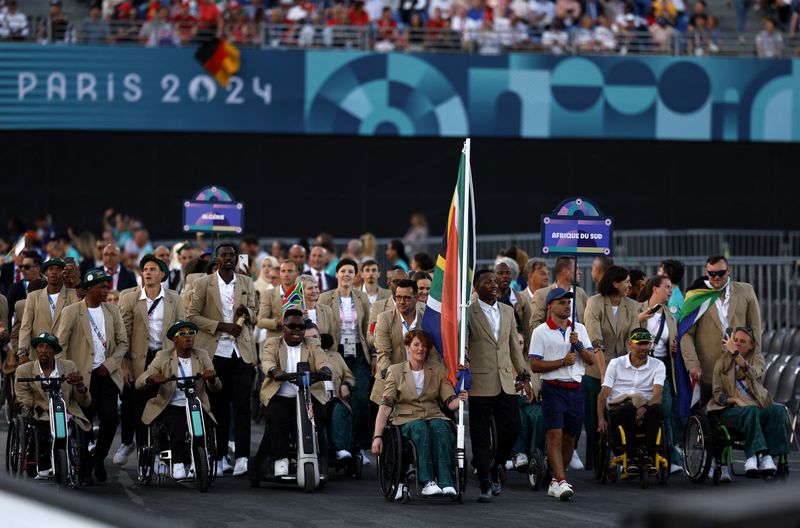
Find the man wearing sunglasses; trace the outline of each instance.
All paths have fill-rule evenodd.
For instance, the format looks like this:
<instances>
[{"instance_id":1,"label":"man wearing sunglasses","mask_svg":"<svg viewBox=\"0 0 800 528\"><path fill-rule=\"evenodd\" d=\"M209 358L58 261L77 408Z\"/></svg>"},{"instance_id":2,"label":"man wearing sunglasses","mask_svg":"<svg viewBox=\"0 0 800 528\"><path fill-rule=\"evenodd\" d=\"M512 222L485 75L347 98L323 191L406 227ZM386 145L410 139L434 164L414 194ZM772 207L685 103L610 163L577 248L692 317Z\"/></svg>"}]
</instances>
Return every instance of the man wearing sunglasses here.
<instances>
[{"instance_id":1,"label":"man wearing sunglasses","mask_svg":"<svg viewBox=\"0 0 800 528\"><path fill-rule=\"evenodd\" d=\"M404 279L397 282L394 298L396 309L383 312L378 317L375 330L375 345L377 356L377 372L370 398L375 404L379 405L383 394L385 374L389 366L408 361L408 356L404 339L407 332L421 327L424 309L417 304L417 285L413 280ZM427 357L427 363L444 369L441 357L435 347L431 347Z\"/></svg>"},{"instance_id":2,"label":"man wearing sunglasses","mask_svg":"<svg viewBox=\"0 0 800 528\"><path fill-rule=\"evenodd\" d=\"M749 283L731 281L731 270L725 257L721 256L712 256L707 258L705 288L723 291L717 299L681 339L681 351L688 371L693 379L702 382L702 390L703 402L711 398L713 369L723 350L722 342L726 335L726 329L734 327L751 327L755 340L755 351L760 353L761 343L761 320L759 303L753 288Z\"/></svg>"},{"instance_id":3,"label":"man wearing sunglasses","mask_svg":"<svg viewBox=\"0 0 800 528\"><path fill-rule=\"evenodd\" d=\"M204 410L206 424L209 419L214 420L206 390L218 392L222 387L207 352L194 347L194 341L198 331L197 325L188 321L178 320L167 328L165 342L170 346L159 352L144 372L136 379L135 386L138 391L155 390L155 394L146 403L142 416L142 422L148 426L156 419L162 419L169 436L173 462L172 475L174 479L182 479L192 475L192 467L187 470L186 465L190 460L186 439L187 425L185 404L186 400L184 392L177 387L177 383L164 383L170 377L186 377L200 374L204 380L196 386L196 394Z\"/></svg>"},{"instance_id":4,"label":"man wearing sunglasses","mask_svg":"<svg viewBox=\"0 0 800 528\"><path fill-rule=\"evenodd\" d=\"M262 356L261 367L266 376L261 388L260 397L261 404L266 408L266 418L267 426L257 454L258 463L264 463L270 457L274 462L274 476L286 476L289 470L289 460L290 436L295 427L295 401L298 391L297 386L292 383L276 381L276 377L284 373L295 373L299 362L308 362L311 372L326 372L331 375L328 357L322 349L319 340L305 337L306 326L301 309L291 308L284 312L282 330L282 337L275 337L267 339ZM325 430L326 418L324 407L329 398L324 383L316 383L311 386L313 412L319 443L320 453L326 453L326 448L322 434Z\"/></svg>"},{"instance_id":5,"label":"man wearing sunglasses","mask_svg":"<svg viewBox=\"0 0 800 528\"><path fill-rule=\"evenodd\" d=\"M38 252L34 251L26 251L22 260L21 271L22 279L16 282L9 287L7 298L9 306L14 307L17 301L27 298L27 288L30 281L41 278L41 271L42 259ZM9 315L8 328L12 327Z\"/></svg>"}]
</instances>

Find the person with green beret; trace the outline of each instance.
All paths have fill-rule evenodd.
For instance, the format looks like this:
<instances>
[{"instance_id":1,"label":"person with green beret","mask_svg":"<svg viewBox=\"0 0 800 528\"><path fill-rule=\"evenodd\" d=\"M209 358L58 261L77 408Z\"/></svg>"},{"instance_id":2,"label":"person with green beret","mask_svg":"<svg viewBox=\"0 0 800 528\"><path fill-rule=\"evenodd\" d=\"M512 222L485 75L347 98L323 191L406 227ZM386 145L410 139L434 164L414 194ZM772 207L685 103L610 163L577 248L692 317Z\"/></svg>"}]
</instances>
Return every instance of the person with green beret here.
<instances>
[{"instance_id":1,"label":"person with green beret","mask_svg":"<svg viewBox=\"0 0 800 528\"><path fill-rule=\"evenodd\" d=\"M190 321L179 320L170 326L166 333L167 338L174 346L160 350L147 368L136 380L136 389L140 391L157 386L157 394L147 401L142 418L144 424L149 425L156 419L162 420L169 437L173 463L172 476L176 479L181 479L191 476L193 469L186 466L190 461L190 455L186 440L187 424L185 405L186 401L184 392L178 389L176 383L165 383L171 376L186 377L200 374L203 380L197 385L196 394L202 404L208 431L212 430L211 425L216 422L212 413L206 389L217 393L222 387L206 350L193 347L199 326Z\"/></svg>"}]
</instances>

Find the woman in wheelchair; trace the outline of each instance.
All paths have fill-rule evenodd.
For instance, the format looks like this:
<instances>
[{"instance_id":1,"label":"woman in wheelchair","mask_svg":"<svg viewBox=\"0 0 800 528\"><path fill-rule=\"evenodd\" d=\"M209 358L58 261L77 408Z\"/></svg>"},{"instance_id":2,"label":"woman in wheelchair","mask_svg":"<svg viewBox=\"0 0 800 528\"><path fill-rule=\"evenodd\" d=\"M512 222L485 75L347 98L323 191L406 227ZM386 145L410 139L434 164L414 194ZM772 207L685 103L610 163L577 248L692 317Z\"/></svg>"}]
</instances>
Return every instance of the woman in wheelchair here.
<instances>
[{"instance_id":1,"label":"woman in wheelchair","mask_svg":"<svg viewBox=\"0 0 800 528\"><path fill-rule=\"evenodd\" d=\"M174 348L159 351L149 366L136 381L135 386L138 391L155 385L159 386L158 394L147 402L144 412L141 418L143 423L148 426L156 420L161 420L168 434L172 456L172 476L176 479L185 479L192 471L187 471L186 464L191 461L187 440L186 396L184 392L177 388L177 383L164 383L172 377L186 377L201 374L204 382L197 384L196 393L205 413L205 419L213 419L206 389L216 392L222 388L207 352L193 347L198 328L194 323L187 321L177 321L167 330L166 337L174 343Z\"/></svg>"},{"instance_id":2,"label":"woman in wheelchair","mask_svg":"<svg viewBox=\"0 0 800 528\"><path fill-rule=\"evenodd\" d=\"M786 412L782 406L774 404L771 396L760 382L765 363L763 355L755 352L755 341L751 328L738 327L723 342L723 352L715 365L713 373L713 397L707 406L707 413L718 411L720 420L743 436L746 457L745 470L747 476L754 476L758 474L773 475L777 469L773 457L787 454L789 450L788 438L786 430Z\"/></svg>"},{"instance_id":3,"label":"woman in wheelchair","mask_svg":"<svg viewBox=\"0 0 800 528\"><path fill-rule=\"evenodd\" d=\"M49 448L51 437L49 410L49 398L42 389L41 384L36 382L23 382L18 379L37 377L52 378L66 377L66 385L62 385L62 396L68 412L83 431L90 432L91 424L80 409L91 404L91 397L74 362L62 359L56 359L55 355L63 350L57 337L49 333L42 333L32 340L31 345L35 348L37 361L33 361L20 365L16 371L15 389L17 401L25 415L34 420L39 441L38 458L37 462L38 472L37 478L47 478L53 474ZM84 458L88 454L84 446L80 446Z\"/></svg>"},{"instance_id":4,"label":"woman in wheelchair","mask_svg":"<svg viewBox=\"0 0 800 528\"><path fill-rule=\"evenodd\" d=\"M457 394L443 371L425 364L432 343L430 337L423 331L415 329L406 333L404 340L408 357L407 362L390 366L387 372L383 394L375 426L372 448L373 454L380 455L383 449L383 433L388 421L399 427L403 436L415 444L418 460L418 481L423 486L421 496L445 495L456 496L457 492L453 478L453 456L455 437L449 420L442 412L439 405L444 405L451 410L458 409L459 401L467 401L467 391ZM402 493L403 485L398 487L398 497Z\"/></svg>"}]
</instances>

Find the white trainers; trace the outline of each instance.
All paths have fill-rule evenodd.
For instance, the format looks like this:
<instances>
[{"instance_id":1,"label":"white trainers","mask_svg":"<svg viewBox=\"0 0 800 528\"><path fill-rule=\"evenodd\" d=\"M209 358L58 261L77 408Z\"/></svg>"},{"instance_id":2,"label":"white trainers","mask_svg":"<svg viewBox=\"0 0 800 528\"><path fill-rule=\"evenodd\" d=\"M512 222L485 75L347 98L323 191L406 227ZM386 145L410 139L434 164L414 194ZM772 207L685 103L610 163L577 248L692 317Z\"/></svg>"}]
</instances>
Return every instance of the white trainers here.
<instances>
[{"instance_id":1,"label":"white trainers","mask_svg":"<svg viewBox=\"0 0 800 528\"><path fill-rule=\"evenodd\" d=\"M683 471L683 467L681 465L672 463L670 466L670 472L671 474L675 474L679 473Z\"/></svg>"},{"instance_id":2,"label":"white trainers","mask_svg":"<svg viewBox=\"0 0 800 528\"><path fill-rule=\"evenodd\" d=\"M559 483L554 478L550 483L547 493L549 497L556 497L559 489Z\"/></svg>"},{"instance_id":3,"label":"white trainers","mask_svg":"<svg viewBox=\"0 0 800 528\"><path fill-rule=\"evenodd\" d=\"M177 480L184 479L187 477L184 463L175 463L172 467L172 475L173 479Z\"/></svg>"},{"instance_id":4,"label":"white trainers","mask_svg":"<svg viewBox=\"0 0 800 528\"><path fill-rule=\"evenodd\" d=\"M352 454L348 451L343 449L337 451L335 457L336 455L336 460L352 459Z\"/></svg>"},{"instance_id":5,"label":"white trainers","mask_svg":"<svg viewBox=\"0 0 800 528\"><path fill-rule=\"evenodd\" d=\"M732 482L732 477L730 471L730 469L728 465L723 465L721 469L721 473L720 482Z\"/></svg>"},{"instance_id":6,"label":"white trainers","mask_svg":"<svg viewBox=\"0 0 800 528\"><path fill-rule=\"evenodd\" d=\"M758 472L769 473L777 471L777 467L773 459L770 455L763 455L760 462L758 466Z\"/></svg>"},{"instance_id":7,"label":"white trainers","mask_svg":"<svg viewBox=\"0 0 800 528\"><path fill-rule=\"evenodd\" d=\"M457 492L455 488L451 486L447 486L447 487L442 488L442 494L446 496L456 496Z\"/></svg>"},{"instance_id":8,"label":"white trainers","mask_svg":"<svg viewBox=\"0 0 800 528\"><path fill-rule=\"evenodd\" d=\"M233 470L233 477L244 475L248 473L248 457L240 457L236 459L235 466Z\"/></svg>"},{"instance_id":9,"label":"white trainers","mask_svg":"<svg viewBox=\"0 0 800 528\"><path fill-rule=\"evenodd\" d=\"M420 493L423 496L427 496L442 495L443 491L436 483L435 481L429 481L423 488Z\"/></svg>"},{"instance_id":10,"label":"white trainers","mask_svg":"<svg viewBox=\"0 0 800 528\"><path fill-rule=\"evenodd\" d=\"M569 501L574 494L574 492L570 484L566 481L560 481L558 489L555 496L562 501Z\"/></svg>"},{"instance_id":11,"label":"white trainers","mask_svg":"<svg viewBox=\"0 0 800 528\"><path fill-rule=\"evenodd\" d=\"M519 453L513 456L514 468L521 468L526 467L529 463L527 455L523 453Z\"/></svg>"},{"instance_id":12,"label":"white trainers","mask_svg":"<svg viewBox=\"0 0 800 528\"><path fill-rule=\"evenodd\" d=\"M571 470L580 471L585 469L584 465L579 456L577 450L574 450L572 458L569 465L569 469Z\"/></svg>"},{"instance_id":13,"label":"white trainers","mask_svg":"<svg viewBox=\"0 0 800 528\"><path fill-rule=\"evenodd\" d=\"M366 451L362 449L361 451L362 459L362 465L365 466L369 465L371 462Z\"/></svg>"},{"instance_id":14,"label":"white trainers","mask_svg":"<svg viewBox=\"0 0 800 528\"><path fill-rule=\"evenodd\" d=\"M274 468L274 476L279 477L288 475L289 463L288 458L284 458L275 461Z\"/></svg>"},{"instance_id":15,"label":"white trainers","mask_svg":"<svg viewBox=\"0 0 800 528\"><path fill-rule=\"evenodd\" d=\"M405 491L406 487L404 484L400 484L397 489L394 499L396 501L398 501L402 499L404 491Z\"/></svg>"},{"instance_id":16,"label":"white trainers","mask_svg":"<svg viewBox=\"0 0 800 528\"><path fill-rule=\"evenodd\" d=\"M758 459L756 455L752 455L754 456L749 457L745 462L744 468L746 473L754 474L758 472L759 468Z\"/></svg>"},{"instance_id":17,"label":"white trainers","mask_svg":"<svg viewBox=\"0 0 800 528\"><path fill-rule=\"evenodd\" d=\"M118 465L126 465L131 454L135 452L136 448L135 443L129 444L121 444L114 455L112 460L113 464Z\"/></svg>"},{"instance_id":18,"label":"white trainers","mask_svg":"<svg viewBox=\"0 0 800 528\"><path fill-rule=\"evenodd\" d=\"M54 470L51 468L47 468L49 469L39 470L35 478L37 480L48 479L54 476Z\"/></svg>"},{"instance_id":19,"label":"white trainers","mask_svg":"<svg viewBox=\"0 0 800 528\"><path fill-rule=\"evenodd\" d=\"M515 468L513 460L510 459L506 461L505 466L506 470L509 471L513 470Z\"/></svg>"},{"instance_id":20,"label":"white trainers","mask_svg":"<svg viewBox=\"0 0 800 528\"><path fill-rule=\"evenodd\" d=\"M221 463L222 461L222 471L217 474L220 475L223 473L228 473L233 472L234 468L229 462L227 458L228 457L223 457Z\"/></svg>"}]
</instances>

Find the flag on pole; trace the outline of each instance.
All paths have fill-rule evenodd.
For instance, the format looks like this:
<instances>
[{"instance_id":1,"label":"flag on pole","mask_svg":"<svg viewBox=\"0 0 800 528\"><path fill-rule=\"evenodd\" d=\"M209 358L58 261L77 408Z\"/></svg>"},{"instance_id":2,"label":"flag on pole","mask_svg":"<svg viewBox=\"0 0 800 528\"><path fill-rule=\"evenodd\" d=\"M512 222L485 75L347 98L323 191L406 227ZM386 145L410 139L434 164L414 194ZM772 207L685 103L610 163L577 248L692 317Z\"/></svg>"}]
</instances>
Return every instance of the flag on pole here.
<instances>
[{"instance_id":1,"label":"flag on pole","mask_svg":"<svg viewBox=\"0 0 800 528\"><path fill-rule=\"evenodd\" d=\"M292 308L304 309L305 307L303 285L302 281L298 281L292 288L285 292L283 301L282 302L282 311L285 312Z\"/></svg>"},{"instance_id":2,"label":"flag on pole","mask_svg":"<svg viewBox=\"0 0 800 528\"><path fill-rule=\"evenodd\" d=\"M451 382L460 391L461 376L457 374L457 365L464 359L460 357L461 350L460 337L466 335L461 330L460 324L466 325L466 318L462 318L471 291L470 287L475 259L475 230L474 197L470 164L470 140L467 139L462 150L456 185L450 206L445 232L438 255L431 288L422 322L422 329L431 335L437 349L441 354ZM464 389L468 391L468 380L464 380Z\"/></svg>"},{"instance_id":3,"label":"flag on pole","mask_svg":"<svg viewBox=\"0 0 800 528\"><path fill-rule=\"evenodd\" d=\"M718 290L701 288L687 291L681 313L677 339L678 349L675 355L675 365L676 387L679 415L684 418L688 417L692 408L700 399L700 383L691 379L687 372L680 348L681 339L697 322L719 297L724 290Z\"/></svg>"}]
</instances>

